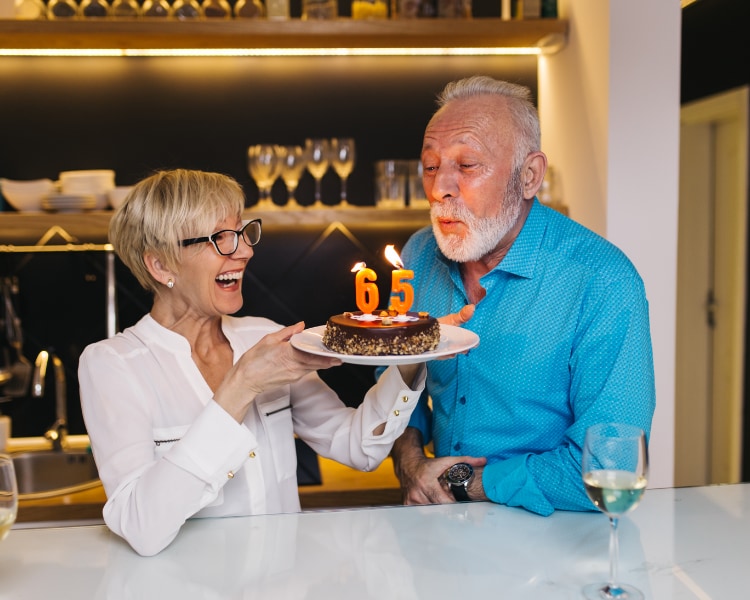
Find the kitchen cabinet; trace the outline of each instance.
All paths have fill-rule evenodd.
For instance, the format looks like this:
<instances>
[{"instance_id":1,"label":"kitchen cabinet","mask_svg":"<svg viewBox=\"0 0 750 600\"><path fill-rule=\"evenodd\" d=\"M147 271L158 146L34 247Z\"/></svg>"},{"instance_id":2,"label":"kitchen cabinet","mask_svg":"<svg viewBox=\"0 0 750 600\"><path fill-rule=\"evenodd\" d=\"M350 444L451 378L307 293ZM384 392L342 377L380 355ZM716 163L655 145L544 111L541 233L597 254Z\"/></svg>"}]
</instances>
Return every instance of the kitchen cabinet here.
<instances>
[{"instance_id":1,"label":"kitchen cabinet","mask_svg":"<svg viewBox=\"0 0 750 600\"><path fill-rule=\"evenodd\" d=\"M195 22L148 20L54 21L0 20L0 49L21 49L44 48L85 50L108 49L165 49L186 48L209 49L264 49L287 48L307 49L336 48L403 48L408 49L431 48L537 48L544 53L554 53L564 45L568 30L568 21L557 19L504 20L497 18L455 19L417 19L357 20L340 18L336 20L304 21L295 18L285 21L258 20L200 21Z\"/></svg>"}]
</instances>

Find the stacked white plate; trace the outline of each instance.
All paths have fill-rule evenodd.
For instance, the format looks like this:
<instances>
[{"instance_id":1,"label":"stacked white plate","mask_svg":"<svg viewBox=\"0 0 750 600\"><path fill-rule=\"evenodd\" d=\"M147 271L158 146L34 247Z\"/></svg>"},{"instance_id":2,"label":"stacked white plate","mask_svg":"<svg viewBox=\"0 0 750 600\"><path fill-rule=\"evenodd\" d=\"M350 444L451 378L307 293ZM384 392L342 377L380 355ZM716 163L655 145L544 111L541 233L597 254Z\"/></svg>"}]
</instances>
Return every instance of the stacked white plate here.
<instances>
[{"instance_id":1,"label":"stacked white plate","mask_svg":"<svg viewBox=\"0 0 750 600\"><path fill-rule=\"evenodd\" d=\"M102 210L108 207L110 190L115 189L115 172L112 170L78 170L61 172L59 176L60 189L63 195L70 196L88 196L93 195L95 199L95 209Z\"/></svg>"},{"instance_id":2,"label":"stacked white plate","mask_svg":"<svg viewBox=\"0 0 750 600\"><path fill-rule=\"evenodd\" d=\"M68 194L61 193L57 194L50 194L42 199L42 209L55 212L77 212L85 210L91 210L97 208L97 199L95 195L91 194Z\"/></svg>"}]
</instances>

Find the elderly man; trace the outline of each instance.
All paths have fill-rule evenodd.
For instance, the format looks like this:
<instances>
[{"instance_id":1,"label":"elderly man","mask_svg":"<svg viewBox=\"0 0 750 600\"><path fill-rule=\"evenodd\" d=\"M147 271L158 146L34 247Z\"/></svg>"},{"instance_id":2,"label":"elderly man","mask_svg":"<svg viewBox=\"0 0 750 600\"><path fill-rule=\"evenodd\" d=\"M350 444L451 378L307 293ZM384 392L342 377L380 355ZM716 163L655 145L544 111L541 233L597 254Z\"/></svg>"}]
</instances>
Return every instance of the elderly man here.
<instances>
[{"instance_id":1,"label":"elderly man","mask_svg":"<svg viewBox=\"0 0 750 600\"><path fill-rule=\"evenodd\" d=\"M424 188L431 205L432 225L416 233L401 252L405 263L413 272L416 304L433 314L456 313L467 304L475 306L474 315L463 325L480 335L480 345L465 355L428 364L427 389L404 434L397 441L392 452L406 504L444 503L459 500L489 500L548 515L556 509L593 510L581 482L581 451L586 427L598 422L625 422L640 427L649 434L655 403L654 377L646 295L641 277L623 253L603 238L540 203L535 196L543 180L548 160L540 150L539 119L526 88L480 76L450 83L438 97L438 109L425 130L422 154ZM434 458L423 452L427 443L433 444Z\"/></svg>"}]
</instances>

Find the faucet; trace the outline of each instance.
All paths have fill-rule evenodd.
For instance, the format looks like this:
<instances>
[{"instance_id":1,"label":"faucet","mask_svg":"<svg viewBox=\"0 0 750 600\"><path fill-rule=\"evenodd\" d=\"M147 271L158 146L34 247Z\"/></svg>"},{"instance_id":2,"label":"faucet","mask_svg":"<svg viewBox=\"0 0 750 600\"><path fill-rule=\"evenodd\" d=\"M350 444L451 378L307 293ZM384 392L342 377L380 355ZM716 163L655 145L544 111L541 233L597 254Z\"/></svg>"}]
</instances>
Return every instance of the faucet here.
<instances>
[{"instance_id":1,"label":"faucet","mask_svg":"<svg viewBox=\"0 0 750 600\"><path fill-rule=\"evenodd\" d=\"M55 395L56 419L52 426L45 432L44 437L51 441L54 451L62 451L66 444L67 430L67 413L66 380L64 368L61 360L55 355L43 349L36 358L32 381L32 397L43 398L45 390L45 382L48 363L51 356L55 379Z\"/></svg>"}]
</instances>

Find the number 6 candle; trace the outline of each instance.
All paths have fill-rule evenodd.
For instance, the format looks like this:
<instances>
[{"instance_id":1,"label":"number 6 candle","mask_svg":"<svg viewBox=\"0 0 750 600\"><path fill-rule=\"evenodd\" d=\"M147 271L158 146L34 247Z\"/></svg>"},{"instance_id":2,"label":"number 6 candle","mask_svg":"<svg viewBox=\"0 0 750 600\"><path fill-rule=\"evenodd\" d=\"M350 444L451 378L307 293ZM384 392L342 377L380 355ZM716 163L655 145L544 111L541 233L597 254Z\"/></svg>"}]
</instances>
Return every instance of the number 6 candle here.
<instances>
[{"instance_id":1,"label":"number 6 candle","mask_svg":"<svg viewBox=\"0 0 750 600\"><path fill-rule=\"evenodd\" d=\"M385 257L396 268L392 273L392 282L390 303L394 310L400 315L406 314L410 309L413 303L414 295L413 288L411 284L404 281L413 279L414 275L413 271L405 269L400 257L393 245L387 245L385 251Z\"/></svg>"},{"instance_id":2,"label":"number 6 candle","mask_svg":"<svg viewBox=\"0 0 750 600\"><path fill-rule=\"evenodd\" d=\"M350 270L356 273L355 281L356 305L363 314L370 314L377 308L379 301L379 295L377 286L374 282L377 278L376 273L371 269L366 267L365 262L359 262Z\"/></svg>"}]
</instances>

